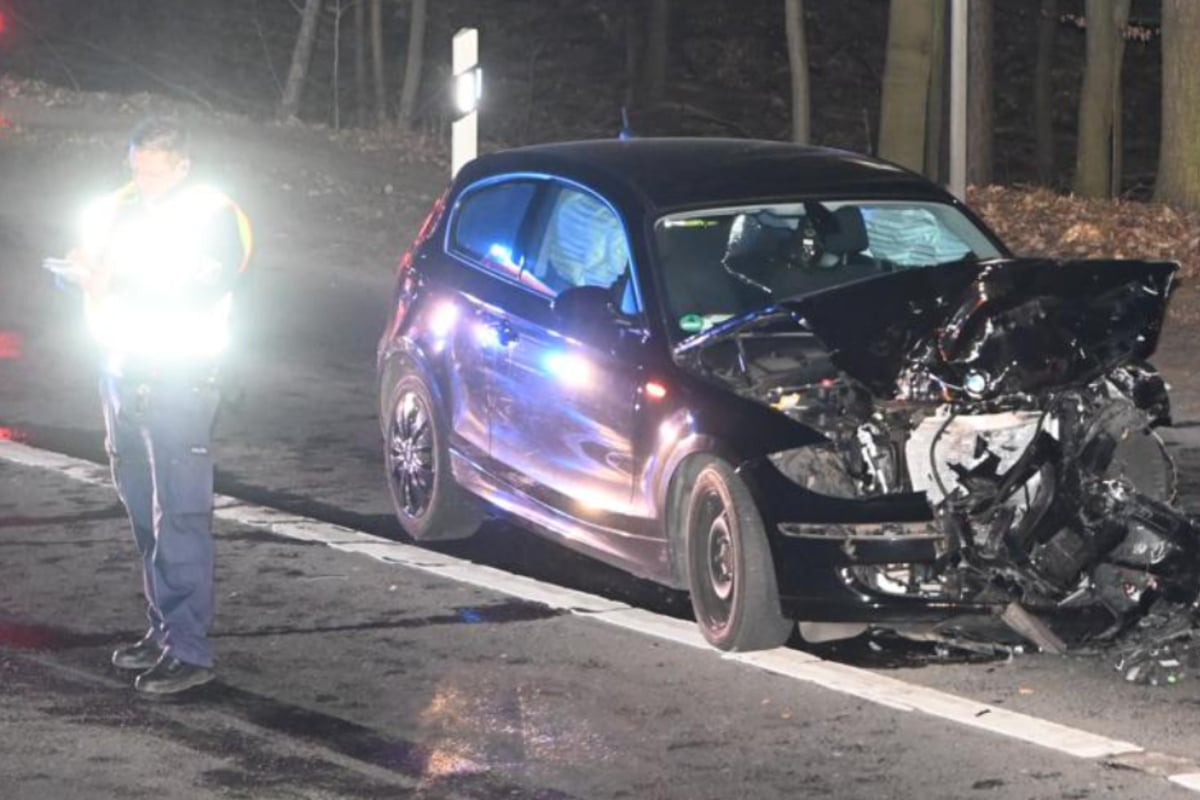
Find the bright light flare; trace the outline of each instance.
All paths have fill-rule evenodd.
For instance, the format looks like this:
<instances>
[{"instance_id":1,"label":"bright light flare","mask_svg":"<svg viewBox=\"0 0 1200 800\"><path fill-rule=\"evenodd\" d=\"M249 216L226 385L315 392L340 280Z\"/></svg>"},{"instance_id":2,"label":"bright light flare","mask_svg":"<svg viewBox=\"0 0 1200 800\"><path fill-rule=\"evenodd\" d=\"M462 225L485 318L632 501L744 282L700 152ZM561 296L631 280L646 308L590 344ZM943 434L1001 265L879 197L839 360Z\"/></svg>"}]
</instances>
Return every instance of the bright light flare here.
<instances>
[{"instance_id":1,"label":"bright light flare","mask_svg":"<svg viewBox=\"0 0 1200 800\"><path fill-rule=\"evenodd\" d=\"M454 80L455 88L455 103L459 114L467 114L476 110L482 97L482 68L477 66L455 76Z\"/></svg>"},{"instance_id":2,"label":"bright light flare","mask_svg":"<svg viewBox=\"0 0 1200 800\"><path fill-rule=\"evenodd\" d=\"M507 267L514 268L518 267L513 258L513 253L512 248L501 244L492 244L489 249L488 254L491 259L497 263Z\"/></svg>"},{"instance_id":3,"label":"bright light flare","mask_svg":"<svg viewBox=\"0 0 1200 800\"><path fill-rule=\"evenodd\" d=\"M436 307L432 311L429 324L430 331L436 338L443 339L449 336L456 326L459 315L459 308L451 302L444 302Z\"/></svg>"},{"instance_id":4,"label":"bright light flare","mask_svg":"<svg viewBox=\"0 0 1200 800\"><path fill-rule=\"evenodd\" d=\"M667 387L662 383L655 381L649 381L644 386L644 390L646 395L649 399L657 401L665 398L667 394Z\"/></svg>"},{"instance_id":5,"label":"bright light flare","mask_svg":"<svg viewBox=\"0 0 1200 800\"><path fill-rule=\"evenodd\" d=\"M593 381L592 369L590 364L583 358L572 353L552 352L543 357L543 368L553 377L566 386L576 388L590 385Z\"/></svg>"},{"instance_id":6,"label":"bright light flare","mask_svg":"<svg viewBox=\"0 0 1200 800\"><path fill-rule=\"evenodd\" d=\"M89 320L93 336L102 346L111 351L163 360L172 359L213 358L224 352L230 344L228 321L232 305L232 296L227 294L210 309L164 311L149 304L107 302L95 310Z\"/></svg>"},{"instance_id":7,"label":"bright light flare","mask_svg":"<svg viewBox=\"0 0 1200 800\"><path fill-rule=\"evenodd\" d=\"M482 322L477 322L473 327L474 334L477 342L483 349L497 349L501 347L500 334L499 328L495 325Z\"/></svg>"}]
</instances>

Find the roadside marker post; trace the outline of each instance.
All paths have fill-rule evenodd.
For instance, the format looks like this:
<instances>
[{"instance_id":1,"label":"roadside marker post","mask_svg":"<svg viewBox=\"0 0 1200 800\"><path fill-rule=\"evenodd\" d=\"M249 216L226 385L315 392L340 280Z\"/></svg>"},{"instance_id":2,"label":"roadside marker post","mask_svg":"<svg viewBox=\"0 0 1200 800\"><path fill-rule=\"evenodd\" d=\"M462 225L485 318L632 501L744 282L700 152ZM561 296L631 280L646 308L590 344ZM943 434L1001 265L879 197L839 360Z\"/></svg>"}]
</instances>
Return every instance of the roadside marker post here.
<instances>
[{"instance_id":1,"label":"roadside marker post","mask_svg":"<svg viewBox=\"0 0 1200 800\"><path fill-rule=\"evenodd\" d=\"M452 124L452 156L451 161L452 177L456 175L464 164L476 157L478 136L478 106L482 96L482 70L478 62L478 30L474 28L462 28L454 36L452 42L452 65L455 108L458 116Z\"/></svg>"}]
</instances>

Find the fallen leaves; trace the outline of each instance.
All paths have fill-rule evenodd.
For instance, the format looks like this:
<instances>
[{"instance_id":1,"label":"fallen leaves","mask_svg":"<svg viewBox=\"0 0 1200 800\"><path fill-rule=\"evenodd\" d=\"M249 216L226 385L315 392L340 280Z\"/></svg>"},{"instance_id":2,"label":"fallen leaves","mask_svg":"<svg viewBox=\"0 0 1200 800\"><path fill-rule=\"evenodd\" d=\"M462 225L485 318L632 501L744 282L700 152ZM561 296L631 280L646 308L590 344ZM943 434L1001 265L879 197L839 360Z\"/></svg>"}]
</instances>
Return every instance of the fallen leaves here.
<instances>
[{"instance_id":1,"label":"fallen leaves","mask_svg":"<svg viewBox=\"0 0 1200 800\"><path fill-rule=\"evenodd\" d=\"M1101 199L1085 199L1056 193L1044 188L1015 188L991 186L969 189L968 202L1017 254L1058 258L1132 258L1175 261L1181 264L1181 277L1191 279L1200 278L1200 213L1184 212L1161 204Z\"/></svg>"},{"instance_id":2,"label":"fallen leaves","mask_svg":"<svg viewBox=\"0 0 1200 800\"><path fill-rule=\"evenodd\" d=\"M1113 199L1087 199L1058 194L1046 188L987 186L968 189L968 203L1018 255L1066 259L1099 258L1123 258L1178 262L1181 268L1176 278L1187 288L1200 282L1200 213L1182 211L1162 204ZM1189 291L1175 293L1171 306L1171 316L1192 320L1200 318L1200 294Z\"/></svg>"}]
</instances>

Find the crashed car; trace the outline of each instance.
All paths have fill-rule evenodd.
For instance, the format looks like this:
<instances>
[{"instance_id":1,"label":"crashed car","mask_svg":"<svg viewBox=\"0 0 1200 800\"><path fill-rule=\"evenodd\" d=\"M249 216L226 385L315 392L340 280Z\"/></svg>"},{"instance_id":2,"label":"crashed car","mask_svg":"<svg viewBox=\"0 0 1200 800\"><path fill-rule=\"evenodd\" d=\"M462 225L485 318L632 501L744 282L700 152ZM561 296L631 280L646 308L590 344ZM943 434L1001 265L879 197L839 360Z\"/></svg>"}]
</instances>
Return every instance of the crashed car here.
<instances>
[{"instance_id":1,"label":"crashed car","mask_svg":"<svg viewBox=\"0 0 1200 800\"><path fill-rule=\"evenodd\" d=\"M471 535L489 510L504 512L565 545L643 577L688 591L700 631L718 649L748 650L780 646L794 631L836 631L842 622L949 629L957 620L987 618L1048 650L1117 634L1159 600L1189 603L1197 593L1196 535L1187 517L1174 507L1175 469L1155 429L1171 420L1167 388L1148 360L1156 347L1176 264L1133 261L1058 261L1016 258L967 207L921 176L859 154L773 142L706 139L648 139L543 145L486 155L466 165L433 209L399 268L392 316L379 342L380 415L388 480L400 524L418 542Z\"/></svg>"}]
</instances>

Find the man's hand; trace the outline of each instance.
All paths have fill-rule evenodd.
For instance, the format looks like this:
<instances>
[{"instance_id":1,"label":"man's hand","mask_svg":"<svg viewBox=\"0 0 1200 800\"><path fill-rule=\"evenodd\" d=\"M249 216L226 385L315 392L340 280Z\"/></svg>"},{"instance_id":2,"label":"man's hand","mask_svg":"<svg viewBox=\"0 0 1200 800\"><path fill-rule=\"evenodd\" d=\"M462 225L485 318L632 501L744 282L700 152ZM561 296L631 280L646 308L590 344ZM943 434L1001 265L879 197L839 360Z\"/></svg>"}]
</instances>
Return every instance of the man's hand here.
<instances>
[{"instance_id":1,"label":"man's hand","mask_svg":"<svg viewBox=\"0 0 1200 800\"><path fill-rule=\"evenodd\" d=\"M73 266L79 278L73 282L83 289L85 293L94 298L99 296L106 290L108 283L108 272L102 268L88 251L80 247L75 247L67 253L65 261Z\"/></svg>"}]
</instances>

